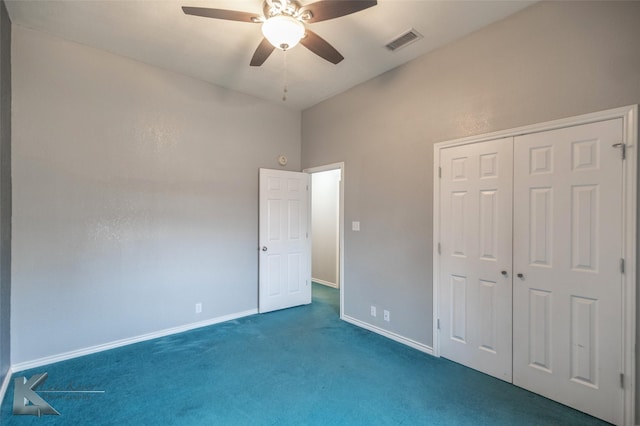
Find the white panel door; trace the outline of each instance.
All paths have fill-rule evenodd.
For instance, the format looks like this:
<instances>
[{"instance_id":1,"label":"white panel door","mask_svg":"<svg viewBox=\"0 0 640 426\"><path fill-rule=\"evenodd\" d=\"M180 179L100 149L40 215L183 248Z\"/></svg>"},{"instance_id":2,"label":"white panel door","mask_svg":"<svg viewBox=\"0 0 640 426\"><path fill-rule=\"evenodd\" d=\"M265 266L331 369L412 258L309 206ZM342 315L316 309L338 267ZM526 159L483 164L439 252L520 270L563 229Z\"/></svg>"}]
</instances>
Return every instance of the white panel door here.
<instances>
[{"instance_id":1,"label":"white panel door","mask_svg":"<svg viewBox=\"0 0 640 426\"><path fill-rule=\"evenodd\" d=\"M514 347L513 382L517 385L613 423L622 423L623 390L619 382L622 370L622 276L620 268L622 245L622 166L621 151L611 145L622 141L622 119L606 121L516 137L514 141L514 264Z\"/></svg>"},{"instance_id":2,"label":"white panel door","mask_svg":"<svg viewBox=\"0 0 640 426\"><path fill-rule=\"evenodd\" d=\"M440 324L439 340L442 356L507 381L511 381L512 365L512 281L511 276L512 250L512 138L497 140L448 148L441 150L440 207L441 234L439 238L441 248L438 316Z\"/></svg>"},{"instance_id":3,"label":"white panel door","mask_svg":"<svg viewBox=\"0 0 640 426\"><path fill-rule=\"evenodd\" d=\"M260 169L259 214L259 309L260 313L311 303L310 247L308 233L309 220L308 216L309 208L309 174L303 173L264 169Z\"/></svg>"}]
</instances>

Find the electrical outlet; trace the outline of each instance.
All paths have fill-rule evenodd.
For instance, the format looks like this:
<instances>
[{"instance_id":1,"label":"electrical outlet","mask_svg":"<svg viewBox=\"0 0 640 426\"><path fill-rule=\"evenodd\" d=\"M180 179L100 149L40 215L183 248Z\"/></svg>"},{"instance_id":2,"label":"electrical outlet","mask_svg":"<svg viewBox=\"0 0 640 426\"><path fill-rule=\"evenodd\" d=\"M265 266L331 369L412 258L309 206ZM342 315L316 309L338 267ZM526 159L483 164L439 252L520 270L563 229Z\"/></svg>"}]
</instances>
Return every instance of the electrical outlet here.
<instances>
[{"instance_id":1,"label":"electrical outlet","mask_svg":"<svg viewBox=\"0 0 640 426\"><path fill-rule=\"evenodd\" d=\"M371 316L376 317L377 315L377 311L376 306L371 305L370 312Z\"/></svg>"},{"instance_id":2,"label":"electrical outlet","mask_svg":"<svg viewBox=\"0 0 640 426\"><path fill-rule=\"evenodd\" d=\"M388 310L384 310L383 315L384 313L384 321L389 322L390 322L390 312Z\"/></svg>"},{"instance_id":3,"label":"electrical outlet","mask_svg":"<svg viewBox=\"0 0 640 426\"><path fill-rule=\"evenodd\" d=\"M198 314L202 312L202 303L196 303L195 306L195 313Z\"/></svg>"}]
</instances>

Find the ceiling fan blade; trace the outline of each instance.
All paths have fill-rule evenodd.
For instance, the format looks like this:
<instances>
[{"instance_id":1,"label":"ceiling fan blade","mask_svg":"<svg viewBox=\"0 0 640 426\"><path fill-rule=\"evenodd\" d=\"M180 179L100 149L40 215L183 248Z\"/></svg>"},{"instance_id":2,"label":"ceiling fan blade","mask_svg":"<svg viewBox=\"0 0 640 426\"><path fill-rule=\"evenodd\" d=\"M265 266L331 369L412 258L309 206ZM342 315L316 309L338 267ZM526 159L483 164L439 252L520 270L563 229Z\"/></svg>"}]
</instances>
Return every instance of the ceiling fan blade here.
<instances>
[{"instance_id":1,"label":"ceiling fan blade","mask_svg":"<svg viewBox=\"0 0 640 426\"><path fill-rule=\"evenodd\" d=\"M341 62L344 58L334 47L315 33L307 29L304 37L300 41L300 43L317 55L334 64Z\"/></svg>"},{"instance_id":2,"label":"ceiling fan blade","mask_svg":"<svg viewBox=\"0 0 640 426\"><path fill-rule=\"evenodd\" d=\"M261 66L275 49L275 48L265 37L258 46L250 62L250 66Z\"/></svg>"},{"instance_id":3,"label":"ceiling fan blade","mask_svg":"<svg viewBox=\"0 0 640 426\"><path fill-rule=\"evenodd\" d=\"M218 9L195 7L191 7L183 6L182 9L185 14L204 17L219 19L255 23L262 22L263 18L258 15L246 12L240 11Z\"/></svg>"},{"instance_id":4,"label":"ceiling fan blade","mask_svg":"<svg viewBox=\"0 0 640 426\"><path fill-rule=\"evenodd\" d=\"M328 20L354 13L371 7L377 4L377 0L321 0L302 7L301 12L310 11L312 15L309 19L305 19L304 22L313 23Z\"/></svg>"}]
</instances>

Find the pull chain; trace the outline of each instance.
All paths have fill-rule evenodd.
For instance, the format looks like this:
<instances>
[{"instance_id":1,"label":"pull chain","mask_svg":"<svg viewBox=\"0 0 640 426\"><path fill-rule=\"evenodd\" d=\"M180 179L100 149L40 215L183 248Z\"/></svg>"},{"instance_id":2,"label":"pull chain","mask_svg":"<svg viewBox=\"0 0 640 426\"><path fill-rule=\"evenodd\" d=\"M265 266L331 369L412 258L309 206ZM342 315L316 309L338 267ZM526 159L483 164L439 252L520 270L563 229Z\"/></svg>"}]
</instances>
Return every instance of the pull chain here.
<instances>
[{"instance_id":1,"label":"pull chain","mask_svg":"<svg viewBox=\"0 0 640 426\"><path fill-rule=\"evenodd\" d=\"M282 100L283 102L287 100L287 91L288 93L287 85L287 48L283 50L284 53L284 57L283 55L284 61L284 74L283 89L283 93Z\"/></svg>"}]
</instances>

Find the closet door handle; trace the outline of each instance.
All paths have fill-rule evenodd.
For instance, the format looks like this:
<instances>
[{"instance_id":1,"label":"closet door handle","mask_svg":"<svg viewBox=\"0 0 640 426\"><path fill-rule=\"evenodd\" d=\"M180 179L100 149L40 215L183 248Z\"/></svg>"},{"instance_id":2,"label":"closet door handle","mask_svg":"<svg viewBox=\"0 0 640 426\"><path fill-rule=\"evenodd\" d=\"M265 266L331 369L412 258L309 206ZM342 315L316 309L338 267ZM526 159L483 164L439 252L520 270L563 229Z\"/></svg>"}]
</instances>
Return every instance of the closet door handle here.
<instances>
[{"instance_id":1,"label":"closet door handle","mask_svg":"<svg viewBox=\"0 0 640 426\"><path fill-rule=\"evenodd\" d=\"M523 279L524 279L524 275L522 273L518 273L517 276L518 278Z\"/></svg>"},{"instance_id":2,"label":"closet door handle","mask_svg":"<svg viewBox=\"0 0 640 426\"><path fill-rule=\"evenodd\" d=\"M506 277L507 276L507 272L506 270L502 270L501 273L502 275Z\"/></svg>"}]
</instances>

